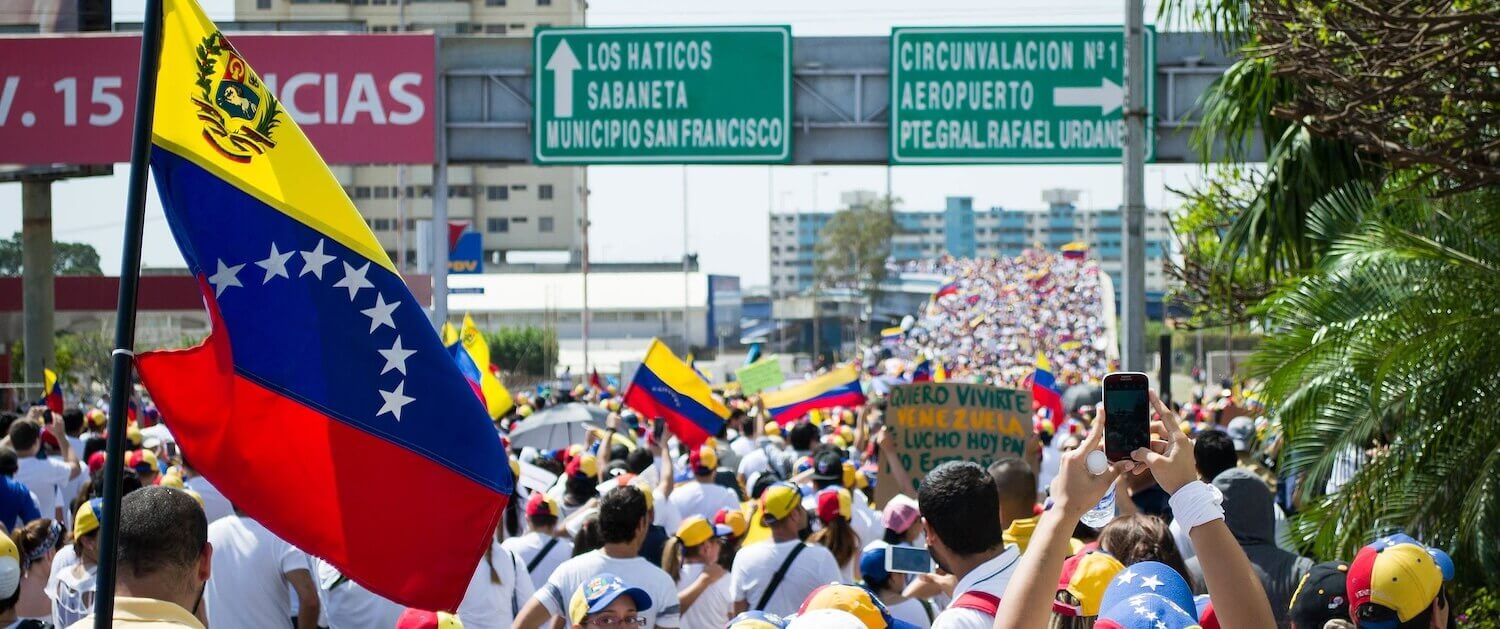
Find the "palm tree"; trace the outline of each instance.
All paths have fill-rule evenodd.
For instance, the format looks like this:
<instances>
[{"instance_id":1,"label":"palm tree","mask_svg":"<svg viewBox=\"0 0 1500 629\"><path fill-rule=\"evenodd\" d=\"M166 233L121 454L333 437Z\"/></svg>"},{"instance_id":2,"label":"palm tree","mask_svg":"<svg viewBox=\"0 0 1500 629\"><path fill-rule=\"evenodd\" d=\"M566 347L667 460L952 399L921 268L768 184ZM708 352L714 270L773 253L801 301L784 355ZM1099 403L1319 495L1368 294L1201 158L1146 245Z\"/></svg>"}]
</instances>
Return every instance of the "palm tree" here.
<instances>
[{"instance_id":1,"label":"palm tree","mask_svg":"<svg viewBox=\"0 0 1500 629\"><path fill-rule=\"evenodd\" d=\"M1460 580L1500 585L1500 351L1500 190L1488 189L1433 200L1406 185L1398 193L1378 192L1366 183L1345 186L1312 206L1308 222L1310 231L1329 251L1315 270L1272 296L1262 307L1269 331L1248 368L1263 380L1267 403L1279 416L1287 442L1280 469L1299 475L1298 491L1305 507L1293 526L1305 549L1318 557L1351 559L1359 547L1386 530L1400 528L1432 545L1447 549L1459 564ZM1337 493L1325 493L1325 484L1341 452L1367 452L1367 461Z\"/></svg>"}]
</instances>

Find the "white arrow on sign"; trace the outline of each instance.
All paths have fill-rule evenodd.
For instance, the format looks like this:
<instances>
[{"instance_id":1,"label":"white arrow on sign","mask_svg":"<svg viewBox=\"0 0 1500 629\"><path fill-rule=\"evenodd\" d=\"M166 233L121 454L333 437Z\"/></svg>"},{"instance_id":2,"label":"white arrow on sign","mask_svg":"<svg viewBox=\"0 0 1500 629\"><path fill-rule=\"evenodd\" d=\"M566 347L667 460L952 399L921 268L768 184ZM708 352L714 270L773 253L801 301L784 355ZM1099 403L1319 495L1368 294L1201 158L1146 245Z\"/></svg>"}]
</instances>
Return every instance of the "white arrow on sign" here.
<instances>
[{"instance_id":1,"label":"white arrow on sign","mask_svg":"<svg viewBox=\"0 0 1500 629\"><path fill-rule=\"evenodd\" d=\"M554 72L554 89L553 102L554 116L558 118L571 118L573 113L573 72L581 68L579 61L564 38L554 51L545 65L545 69Z\"/></svg>"},{"instance_id":2,"label":"white arrow on sign","mask_svg":"<svg viewBox=\"0 0 1500 629\"><path fill-rule=\"evenodd\" d=\"M1107 115L1123 106L1124 91L1122 86L1104 78L1098 87L1054 87L1054 105L1060 107L1099 107L1101 115Z\"/></svg>"}]
</instances>

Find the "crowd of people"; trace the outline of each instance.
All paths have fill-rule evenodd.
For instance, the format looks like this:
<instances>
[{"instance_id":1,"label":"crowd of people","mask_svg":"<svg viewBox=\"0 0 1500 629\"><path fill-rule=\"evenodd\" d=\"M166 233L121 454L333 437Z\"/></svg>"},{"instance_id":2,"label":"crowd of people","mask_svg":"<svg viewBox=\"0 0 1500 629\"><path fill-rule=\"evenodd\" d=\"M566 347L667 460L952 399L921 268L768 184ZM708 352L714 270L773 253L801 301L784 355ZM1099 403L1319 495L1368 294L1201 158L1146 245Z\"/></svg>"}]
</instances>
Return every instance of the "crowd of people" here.
<instances>
[{"instance_id":1,"label":"crowd of people","mask_svg":"<svg viewBox=\"0 0 1500 629\"><path fill-rule=\"evenodd\" d=\"M913 364L926 358L942 363L950 378L1015 387L1033 373L1039 353L1048 356L1058 384L1065 387L1077 384L1099 385L1109 366L1107 350L1110 346L1102 309L1100 271L1097 261L1038 249L1028 249L1018 256L980 259L947 257L892 266L892 271L937 274L947 279L927 308L916 317L893 352Z\"/></svg>"},{"instance_id":2,"label":"crowd of people","mask_svg":"<svg viewBox=\"0 0 1500 629\"><path fill-rule=\"evenodd\" d=\"M1026 455L992 463L948 462L915 484L896 464L882 481L874 470L892 457L881 397L855 408L829 409L784 423L771 422L756 398L725 394L732 415L717 437L693 448L621 404L611 391L584 386L524 400L533 409L567 401L604 406L609 418L581 441L551 449L511 448L513 472L532 481L519 483L457 610L407 609L342 576L335 567L294 547L231 505L181 457L164 429L130 427L115 619L119 626L216 627L660 627L807 628L1077 628L1290 627L1298 629L1450 627L1445 582L1453 576L1448 556L1405 535L1383 536L1346 561L1317 563L1294 552L1284 533L1287 505L1276 493L1277 477L1259 454L1275 446L1275 426L1262 418L1228 417L1249 405L1230 390L1171 405L1152 398L1154 443L1125 461L1096 465L1106 417L1099 406L1075 409L1065 421L1079 430L1040 431L1027 444ZM0 453L0 516L10 536L0 541L0 627L90 626L95 597L104 421L97 410L51 414L38 408L5 416ZM1096 529L1080 520L1113 487L1118 515ZM502 437L528 420L517 412L496 425ZM893 497L877 505L876 481L894 483ZM915 568L892 557L913 552L932 560ZM421 543L417 529L392 533L399 543Z\"/></svg>"}]
</instances>

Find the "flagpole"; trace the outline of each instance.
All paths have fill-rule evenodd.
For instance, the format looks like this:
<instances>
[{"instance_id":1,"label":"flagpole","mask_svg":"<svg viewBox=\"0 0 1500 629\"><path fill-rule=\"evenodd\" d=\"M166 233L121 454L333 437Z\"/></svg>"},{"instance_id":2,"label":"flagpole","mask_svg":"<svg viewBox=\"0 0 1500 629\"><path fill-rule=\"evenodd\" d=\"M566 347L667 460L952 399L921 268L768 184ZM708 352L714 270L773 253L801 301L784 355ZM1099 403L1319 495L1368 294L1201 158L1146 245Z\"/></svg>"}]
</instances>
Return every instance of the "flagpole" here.
<instances>
[{"instance_id":1,"label":"flagpole","mask_svg":"<svg viewBox=\"0 0 1500 629\"><path fill-rule=\"evenodd\" d=\"M115 345L112 355L111 394L108 415L102 517L96 582L95 629L106 629L112 625L120 519L127 403L132 396L133 350L144 215L158 66L160 58L162 22L162 0L146 0L140 54L124 237L116 318Z\"/></svg>"}]
</instances>

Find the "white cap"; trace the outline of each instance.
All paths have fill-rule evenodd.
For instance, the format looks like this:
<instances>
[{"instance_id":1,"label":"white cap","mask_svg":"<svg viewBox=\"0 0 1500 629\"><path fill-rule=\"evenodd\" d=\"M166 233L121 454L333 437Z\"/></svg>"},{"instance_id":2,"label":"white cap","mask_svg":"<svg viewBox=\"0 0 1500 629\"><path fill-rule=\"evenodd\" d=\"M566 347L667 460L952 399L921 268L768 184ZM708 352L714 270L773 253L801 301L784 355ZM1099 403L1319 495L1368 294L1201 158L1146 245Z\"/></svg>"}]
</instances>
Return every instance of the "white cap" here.
<instances>
[{"instance_id":1,"label":"white cap","mask_svg":"<svg viewBox=\"0 0 1500 629\"><path fill-rule=\"evenodd\" d=\"M796 617L787 625L787 629L866 629L865 624L856 616L846 611L834 609L819 609L807 612Z\"/></svg>"},{"instance_id":2,"label":"white cap","mask_svg":"<svg viewBox=\"0 0 1500 629\"><path fill-rule=\"evenodd\" d=\"M21 576L20 558L18 549L9 536L0 535L0 599L8 598L14 595L18 589Z\"/></svg>"}]
</instances>

